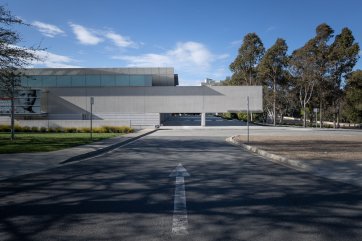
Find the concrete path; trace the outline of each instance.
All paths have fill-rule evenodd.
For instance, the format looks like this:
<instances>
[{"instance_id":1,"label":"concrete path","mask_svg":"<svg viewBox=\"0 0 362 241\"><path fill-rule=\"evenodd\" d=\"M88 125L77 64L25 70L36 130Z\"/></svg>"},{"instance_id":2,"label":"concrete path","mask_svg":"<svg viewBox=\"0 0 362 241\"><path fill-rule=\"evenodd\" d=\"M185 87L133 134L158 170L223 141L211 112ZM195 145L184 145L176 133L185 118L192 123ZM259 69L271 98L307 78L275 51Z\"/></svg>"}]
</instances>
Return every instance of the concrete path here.
<instances>
[{"instance_id":1,"label":"concrete path","mask_svg":"<svg viewBox=\"0 0 362 241\"><path fill-rule=\"evenodd\" d=\"M121 136L100 141L89 144L61 150L51 152L31 153L1 154L0 155L0 180L1 180L26 174L34 173L63 165L67 162L74 161L84 158L97 155L103 152L117 147L141 136L146 135L156 130L153 129L144 129Z\"/></svg>"}]
</instances>

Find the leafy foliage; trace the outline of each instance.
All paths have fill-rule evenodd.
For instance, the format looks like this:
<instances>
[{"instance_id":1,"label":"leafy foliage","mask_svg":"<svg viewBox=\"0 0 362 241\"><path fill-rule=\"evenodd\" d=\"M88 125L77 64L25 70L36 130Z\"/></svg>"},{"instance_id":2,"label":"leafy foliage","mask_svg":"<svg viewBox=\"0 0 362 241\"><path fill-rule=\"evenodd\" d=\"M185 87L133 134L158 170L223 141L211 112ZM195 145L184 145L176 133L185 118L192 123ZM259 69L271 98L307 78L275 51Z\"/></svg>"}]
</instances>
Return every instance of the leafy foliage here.
<instances>
[{"instance_id":1,"label":"leafy foliage","mask_svg":"<svg viewBox=\"0 0 362 241\"><path fill-rule=\"evenodd\" d=\"M230 64L230 68L233 73L232 77L229 84L236 85L256 85L260 84L257 78L257 67L265 51L265 49L261 40L256 33L249 33L243 38L243 43L239 49L238 55L234 61Z\"/></svg>"},{"instance_id":2,"label":"leafy foliage","mask_svg":"<svg viewBox=\"0 0 362 241\"><path fill-rule=\"evenodd\" d=\"M345 101L345 107L344 112L348 120L355 123L362 123L362 70L359 70L352 73L350 78L347 79L347 83Z\"/></svg>"},{"instance_id":3,"label":"leafy foliage","mask_svg":"<svg viewBox=\"0 0 362 241\"><path fill-rule=\"evenodd\" d=\"M360 72L353 73L353 68L358 60L359 46L356 42L350 29L345 28L333 39L334 30L325 22L316 27L315 36L298 49L294 50L290 56L287 55L288 46L284 40L279 38L266 52L260 39L255 33L250 33L245 36L236 58L229 66L234 75L226 83L230 85L264 85L264 115L273 116L273 124L277 123L275 118L279 115L282 122L283 115L290 114L297 117L300 112L304 120L304 126L306 126L307 117L312 120L314 107L319 107L320 119L325 118L338 123L339 119L340 106L342 101L345 109L344 114L347 121L361 122L360 115L362 96L359 83L360 79Z\"/></svg>"},{"instance_id":4,"label":"leafy foliage","mask_svg":"<svg viewBox=\"0 0 362 241\"><path fill-rule=\"evenodd\" d=\"M19 34L11 29L10 30L10 26L15 25L26 25L22 20L13 16L5 7L0 5L0 75L0 86L1 94L11 98L11 127L12 131L11 140L15 139L14 138L14 100L16 89L20 87L20 76L22 75L20 69L26 66L31 62L38 59L36 52L37 49L33 48L34 47L26 48L17 46L21 39Z\"/></svg>"}]
</instances>

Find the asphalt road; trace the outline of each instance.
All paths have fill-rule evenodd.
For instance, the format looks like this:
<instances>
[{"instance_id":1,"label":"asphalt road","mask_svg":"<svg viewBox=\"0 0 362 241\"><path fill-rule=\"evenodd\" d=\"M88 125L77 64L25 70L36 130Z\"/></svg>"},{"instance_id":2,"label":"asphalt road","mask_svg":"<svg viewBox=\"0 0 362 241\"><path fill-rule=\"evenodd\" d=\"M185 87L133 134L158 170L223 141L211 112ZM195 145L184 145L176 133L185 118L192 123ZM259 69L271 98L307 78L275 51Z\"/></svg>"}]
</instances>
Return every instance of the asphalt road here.
<instances>
[{"instance_id":1,"label":"asphalt road","mask_svg":"<svg viewBox=\"0 0 362 241\"><path fill-rule=\"evenodd\" d=\"M163 125L166 126L201 126L201 116L199 115L191 116L193 115L190 115L186 116L171 116L165 121ZM220 117L218 117L210 115L206 115L205 122L206 120L206 126L246 126L246 122L240 121L236 119L227 120Z\"/></svg>"},{"instance_id":2,"label":"asphalt road","mask_svg":"<svg viewBox=\"0 0 362 241\"><path fill-rule=\"evenodd\" d=\"M237 133L233 130L161 130L130 144L99 157L39 173L6 180L0 182L0 240L183 240L338 240L362 240L362 189L354 186L340 183L317 177L278 165L230 145L223 140L227 137ZM172 233L174 206L175 177L170 177L171 173L180 162L191 176L185 178L185 187L187 207L187 234L177 235Z\"/></svg>"}]
</instances>

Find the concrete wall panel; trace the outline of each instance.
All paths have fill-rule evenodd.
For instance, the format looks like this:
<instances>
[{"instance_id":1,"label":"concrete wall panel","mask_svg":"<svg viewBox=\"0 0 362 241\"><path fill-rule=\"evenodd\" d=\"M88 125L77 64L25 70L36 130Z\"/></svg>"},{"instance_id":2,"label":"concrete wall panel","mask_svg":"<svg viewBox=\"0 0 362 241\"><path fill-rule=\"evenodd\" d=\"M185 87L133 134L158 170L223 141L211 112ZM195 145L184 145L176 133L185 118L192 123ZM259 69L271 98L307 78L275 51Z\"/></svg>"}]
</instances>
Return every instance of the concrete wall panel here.
<instances>
[{"instance_id":1,"label":"concrete wall panel","mask_svg":"<svg viewBox=\"0 0 362 241\"><path fill-rule=\"evenodd\" d=\"M247 96L249 96L250 102L250 110L254 112L262 112L262 86L231 86L193 87L154 86L152 87L119 87L87 88L85 92L83 88L55 88L49 89L48 113L66 113L67 109L72 112L90 111L89 104L91 95L95 100L93 108L94 113L200 113L204 112L208 113L217 112L231 112L246 111L247 107Z\"/></svg>"}]
</instances>

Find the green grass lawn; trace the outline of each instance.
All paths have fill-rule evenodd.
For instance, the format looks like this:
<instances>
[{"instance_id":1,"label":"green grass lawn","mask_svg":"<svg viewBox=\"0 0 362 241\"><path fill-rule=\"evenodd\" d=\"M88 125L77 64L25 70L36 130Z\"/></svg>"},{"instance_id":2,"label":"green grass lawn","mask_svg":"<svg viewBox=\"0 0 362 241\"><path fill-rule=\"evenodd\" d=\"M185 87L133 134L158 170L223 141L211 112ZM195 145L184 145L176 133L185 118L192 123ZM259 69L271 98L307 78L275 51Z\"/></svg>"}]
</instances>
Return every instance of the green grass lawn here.
<instances>
[{"instance_id":1,"label":"green grass lawn","mask_svg":"<svg viewBox=\"0 0 362 241\"><path fill-rule=\"evenodd\" d=\"M10 140L10 133L0 133L0 154L9 153L37 152L44 152L53 151L85 144L91 143L90 137L90 133L16 133L14 142ZM93 133L93 141L96 141L121 135L122 134L108 133Z\"/></svg>"}]
</instances>

